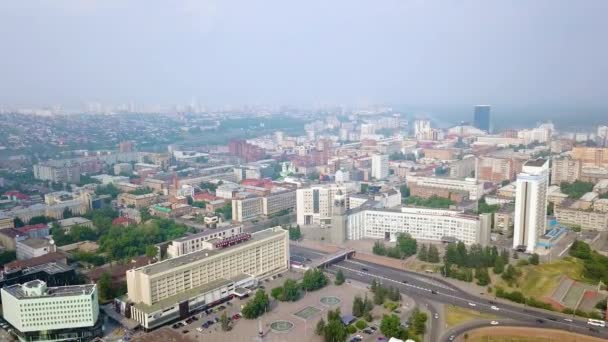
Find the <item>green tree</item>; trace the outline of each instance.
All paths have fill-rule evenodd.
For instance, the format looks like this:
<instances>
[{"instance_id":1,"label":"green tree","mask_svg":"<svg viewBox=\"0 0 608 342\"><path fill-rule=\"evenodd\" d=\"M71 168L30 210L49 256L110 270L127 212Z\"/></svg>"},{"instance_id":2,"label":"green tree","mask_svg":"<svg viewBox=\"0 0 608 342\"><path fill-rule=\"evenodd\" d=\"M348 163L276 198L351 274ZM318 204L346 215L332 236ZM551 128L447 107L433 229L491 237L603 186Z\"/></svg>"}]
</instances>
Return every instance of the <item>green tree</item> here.
<instances>
[{"instance_id":1,"label":"green tree","mask_svg":"<svg viewBox=\"0 0 608 342\"><path fill-rule=\"evenodd\" d=\"M251 300L243 307L242 312L243 316L248 319L254 319L265 313L269 307L270 301L267 295L263 289L258 289L254 296L255 297Z\"/></svg>"},{"instance_id":2,"label":"green tree","mask_svg":"<svg viewBox=\"0 0 608 342\"><path fill-rule=\"evenodd\" d=\"M322 317L317 323L315 329L315 334L318 335L322 336L324 334L325 326L325 321Z\"/></svg>"},{"instance_id":3,"label":"green tree","mask_svg":"<svg viewBox=\"0 0 608 342\"><path fill-rule=\"evenodd\" d=\"M431 244L432 245L429 245L427 256L427 261L433 263L439 263L440 261L440 257L438 248L435 245Z\"/></svg>"},{"instance_id":4,"label":"green tree","mask_svg":"<svg viewBox=\"0 0 608 342\"><path fill-rule=\"evenodd\" d=\"M157 256L158 252L158 250L156 246L152 245L147 245L145 251L145 255L149 258L154 258Z\"/></svg>"},{"instance_id":5,"label":"green tree","mask_svg":"<svg viewBox=\"0 0 608 342\"><path fill-rule=\"evenodd\" d=\"M272 288L271 291L271 297L277 300L282 301L283 301L283 287L281 286L277 286L279 287Z\"/></svg>"},{"instance_id":6,"label":"green tree","mask_svg":"<svg viewBox=\"0 0 608 342\"><path fill-rule=\"evenodd\" d=\"M107 301L113 298L114 294L112 286L112 281L110 273L106 272L103 272L99 279L97 283L97 286L99 293L100 300Z\"/></svg>"},{"instance_id":7,"label":"green tree","mask_svg":"<svg viewBox=\"0 0 608 342\"><path fill-rule=\"evenodd\" d=\"M292 279L286 279L283 285L283 300L286 301L296 301L299 299L300 295L299 289L298 285L296 281Z\"/></svg>"},{"instance_id":8,"label":"green tree","mask_svg":"<svg viewBox=\"0 0 608 342\"><path fill-rule=\"evenodd\" d=\"M503 280L504 280L510 284L512 284L516 279L518 275L516 269L510 264L509 264L504 271L501 276Z\"/></svg>"},{"instance_id":9,"label":"green tree","mask_svg":"<svg viewBox=\"0 0 608 342\"><path fill-rule=\"evenodd\" d=\"M487 286L491 281L490 277L488 273L487 268L483 267L481 268L477 268L475 271L475 277L477 280L477 285L483 286Z\"/></svg>"},{"instance_id":10,"label":"green tree","mask_svg":"<svg viewBox=\"0 0 608 342\"><path fill-rule=\"evenodd\" d=\"M16 260L16 252L14 251L5 251L0 253L0 266L2 266L6 264L15 260Z\"/></svg>"},{"instance_id":11,"label":"green tree","mask_svg":"<svg viewBox=\"0 0 608 342\"><path fill-rule=\"evenodd\" d=\"M404 256L408 256L415 255L417 251L417 241L413 238L412 238L410 234L406 233L400 233L397 237L397 246Z\"/></svg>"},{"instance_id":12,"label":"green tree","mask_svg":"<svg viewBox=\"0 0 608 342\"><path fill-rule=\"evenodd\" d=\"M346 341L348 334L346 326L342 323L340 309L328 311L327 318L327 322L325 325L323 333L324 339L325 342L342 342Z\"/></svg>"},{"instance_id":13,"label":"green tree","mask_svg":"<svg viewBox=\"0 0 608 342\"><path fill-rule=\"evenodd\" d=\"M376 241L372 249L372 252L377 255L386 255L386 247L382 242L378 241Z\"/></svg>"},{"instance_id":14,"label":"green tree","mask_svg":"<svg viewBox=\"0 0 608 342\"><path fill-rule=\"evenodd\" d=\"M362 317L364 314L364 304L365 306L363 299L359 296L355 296L353 300L352 308L352 312L353 316L358 317Z\"/></svg>"},{"instance_id":15,"label":"green tree","mask_svg":"<svg viewBox=\"0 0 608 342\"><path fill-rule=\"evenodd\" d=\"M423 244L419 250L418 253L417 258L422 261L428 261L428 254L426 245Z\"/></svg>"},{"instance_id":16,"label":"green tree","mask_svg":"<svg viewBox=\"0 0 608 342\"><path fill-rule=\"evenodd\" d=\"M48 217L41 215L43 216L35 216L30 219L28 223L29 225L44 224L48 224L51 220L52 219Z\"/></svg>"},{"instance_id":17,"label":"green tree","mask_svg":"<svg viewBox=\"0 0 608 342\"><path fill-rule=\"evenodd\" d=\"M341 285L345 282L345 278L343 273L341 269L339 269L337 273L336 272L335 285Z\"/></svg>"},{"instance_id":18,"label":"green tree","mask_svg":"<svg viewBox=\"0 0 608 342\"><path fill-rule=\"evenodd\" d=\"M426 322L428 318L427 314L416 309L412 314L410 317L410 324L412 327L413 332L417 335L423 335L426 331Z\"/></svg>"},{"instance_id":19,"label":"green tree","mask_svg":"<svg viewBox=\"0 0 608 342\"><path fill-rule=\"evenodd\" d=\"M314 291L319 289L327 285L328 281L326 276L321 270L314 268L316 269L310 269L305 272L301 284L303 290L310 291Z\"/></svg>"},{"instance_id":20,"label":"green tree","mask_svg":"<svg viewBox=\"0 0 608 342\"><path fill-rule=\"evenodd\" d=\"M538 265L540 261L539 256L537 253L533 253L529 258L528 260L530 264L534 265Z\"/></svg>"},{"instance_id":21,"label":"green tree","mask_svg":"<svg viewBox=\"0 0 608 342\"><path fill-rule=\"evenodd\" d=\"M224 311L220 317L220 322L222 331L228 331L231 329L230 324L230 322L225 311Z\"/></svg>"},{"instance_id":22,"label":"green tree","mask_svg":"<svg viewBox=\"0 0 608 342\"><path fill-rule=\"evenodd\" d=\"M406 185L402 185L401 187L400 185L400 190L401 196L402 198L406 198L410 196L410 190L408 186Z\"/></svg>"},{"instance_id":23,"label":"green tree","mask_svg":"<svg viewBox=\"0 0 608 342\"><path fill-rule=\"evenodd\" d=\"M393 337L397 338L401 337L403 333L403 329L399 317L396 315L392 314L390 315L384 315L380 324L380 330L385 336L389 338Z\"/></svg>"},{"instance_id":24,"label":"green tree","mask_svg":"<svg viewBox=\"0 0 608 342\"><path fill-rule=\"evenodd\" d=\"M503 258L499 258L496 258L495 265L494 263L493 271L495 274L499 274L503 273L504 269L504 262Z\"/></svg>"}]
</instances>

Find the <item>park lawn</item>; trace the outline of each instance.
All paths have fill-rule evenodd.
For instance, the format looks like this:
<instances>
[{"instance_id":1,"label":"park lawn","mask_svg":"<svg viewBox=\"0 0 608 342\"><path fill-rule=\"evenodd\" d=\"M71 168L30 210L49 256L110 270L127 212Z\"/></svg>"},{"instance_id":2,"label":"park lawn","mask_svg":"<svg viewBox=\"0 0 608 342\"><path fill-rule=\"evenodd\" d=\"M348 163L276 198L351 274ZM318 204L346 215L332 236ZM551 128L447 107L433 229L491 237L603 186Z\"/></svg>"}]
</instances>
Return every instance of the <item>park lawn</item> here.
<instances>
[{"instance_id":1,"label":"park lawn","mask_svg":"<svg viewBox=\"0 0 608 342\"><path fill-rule=\"evenodd\" d=\"M567 257L548 264L532 265L517 267L522 273L517 282L518 284L511 287L498 275L492 274L493 280L493 284L504 288L511 291L515 290L520 291L527 296L537 298L541 298L544 296L550 296L559 285L560 280L563 274L574 280L585 281L582 277L583 265L580 260L571 257Z\"/></svg>"},{"instance_id":2,"label":"park lawn","mask_svg":"<svg viewBox=\"0 0 608 342\"><path fill-rule=\"evenodd\" d=\"M457 307L450 305L445 305L444 310L445 320L448 327L454 327L469 321L479 319L485 320L498 318L496 316L491 314L483 313L465 308Z\"/></svg>"}]
</instances>

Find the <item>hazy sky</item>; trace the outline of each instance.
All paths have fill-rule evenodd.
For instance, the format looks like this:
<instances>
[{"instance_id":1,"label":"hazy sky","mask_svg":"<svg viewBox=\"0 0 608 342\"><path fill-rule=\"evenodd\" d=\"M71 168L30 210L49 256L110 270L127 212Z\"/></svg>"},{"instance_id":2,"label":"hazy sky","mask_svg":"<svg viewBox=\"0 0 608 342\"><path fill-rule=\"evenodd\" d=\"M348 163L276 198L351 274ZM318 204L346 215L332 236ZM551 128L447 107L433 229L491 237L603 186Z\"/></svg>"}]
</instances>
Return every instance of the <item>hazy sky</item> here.
<instances>
[{"instance_id":1,"label":"hazy sky","mask_svg":"<svg viewBox=\"0 0 608 342\"><path fill-rule=\"evenodd\" d=\"M6 0L0 2L0 104L79 104L87 101L157 103L188 103L193 97L203 104L307 104L320 103L343 104L383 103L417 105L470 105L482 103L495 105L587 106L608 108L608 0L393 0L241 0L163 0L39 0Z\"/></svg>"}]
</instances>

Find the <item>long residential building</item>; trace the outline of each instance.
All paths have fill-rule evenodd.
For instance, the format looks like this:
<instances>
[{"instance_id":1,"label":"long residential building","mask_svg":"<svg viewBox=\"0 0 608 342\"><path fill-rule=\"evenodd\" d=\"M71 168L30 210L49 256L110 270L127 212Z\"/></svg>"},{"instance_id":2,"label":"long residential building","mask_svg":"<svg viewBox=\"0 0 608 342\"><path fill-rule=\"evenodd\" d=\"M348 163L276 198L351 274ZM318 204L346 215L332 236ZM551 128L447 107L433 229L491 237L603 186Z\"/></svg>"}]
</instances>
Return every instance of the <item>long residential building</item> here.
<instances>
[{"instance_id":1,"label":"long residential building","mask_svg":"<svg viewBox=\"0 0 608 342\"><path fill-rule=\"evenodd\" d=\"M483 183L479 182L474 178L464 178L464 179L444 177L417 176L413 175L407 178L408 187L413 184L417 186L428 188L439 188L447 190L467 192L470 200L478 200L483 194L484 188Z\"/></svg>"},{"instance_id":2,"label":"long residential building","mask_svg":"<svg viewBox=\"0 0 608 342\"><path fill-rule=\"evenodd\" d=\"M291 211L296 208L296 190L281 190L283 191L269 192L262 196L250 195L243 198L236 198L232 199L232 217L234 221L241 222L249 221L262 216L270 216L285 210Z\"/></svg>"},{"instance_id":3,"label":"long residential building","mask_svg":"<svg viewBox=\"0 0 608 342\"><path fill-rule=\"evenodd\" d=\"M202 242L204 249L163 261L130 270L126 273L128 294L126 299L119 303L120 309L126 316L137 321L146 329L151 329L178 319L183 319L191 315L193 311L203 309L232 296L238 288L254 285L258 280L289 270L289 241L288 232L280 227L274 227L251 234L241 234L225 239L213 239Z\"/></svg>"},{"instance_id":4,"label":"long residential building","mask_svg":"<svg viewBox=\"0 0 608 342\"><path fill-rule=\"evenodd\" d=\"M438 241L461 241L467 244L479 244L486 245L490 244L491 215L467 215L460 211L448 210L404 207L399 210L391 210L360 207L346 212L345 228L340 228L338 221L332 225L332 229L346 229L345 236L347 240L357 240L367 238L395 241L398 235L402 233L408 233L415 239Z\"/></svg>"},{"instance_id":5,"label":"long residential building","mask_svg":"<svg viewBox=\"0 0 608 342\"><path fill-rule=\"evenodd\" d=\"M555 207L555 216L558 222L561 224L573 227L575 226L587 230L605 231L608 230L608 212L606 212L595 210L585 210L574 207L576 206L559 205Z\"/></svg>"},{"instance_id":6,"label":"long residential building","mask_svg":"<svg viewBox=\"0 0 608 342\"><path fill-rule=\"evenodd\" d=\"M57 183L79 183L80 179L81 167L77 164L71 164L67 163L60 165L56 163L41 163L39 164L35 164L33 167L34 178L41 180L54 182Z\"/></svg>"},{"instance_id":7,"label":"long residential building","mask_svg":"<svg viewBox=\"0 0 608 342\"><path fill-rule=\"evenodd\" d=\"M34 280L21 284L17 284L2 288L1 293L3 308L3 318L14 327L14 332L21 341L90 341L102 334L102 320L99 315L97 288L95 284L52 287L48 287L44 281L38 280Z\"/></svg>"}]
</instances>

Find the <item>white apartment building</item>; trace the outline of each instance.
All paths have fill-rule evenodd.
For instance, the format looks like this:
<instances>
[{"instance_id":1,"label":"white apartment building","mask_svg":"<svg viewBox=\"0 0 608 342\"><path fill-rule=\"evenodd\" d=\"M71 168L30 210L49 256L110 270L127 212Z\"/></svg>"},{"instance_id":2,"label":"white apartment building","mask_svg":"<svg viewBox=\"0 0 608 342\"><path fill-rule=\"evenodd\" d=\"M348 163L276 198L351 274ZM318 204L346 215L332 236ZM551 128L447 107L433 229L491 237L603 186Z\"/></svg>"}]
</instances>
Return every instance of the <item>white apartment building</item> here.
<instances>
[{"instance_id":1,"label":"white apartment building","mask_svg":"<svg viewBox=\"0 0 608 342\"><path fill-rule=\"evenodd\" d=\"M52 182L61 183L79 183L80 179L81 167L77 164L70 164L66 163L65 165L52 165L52 163L41 163L33 165L34 178L41 180L47 180ZM57 160L55 164L59 164Z\"/></svg>"},{"instance_id":2,"label":"white apartment building","mask_svg":"<svg viewBox=\"0 0 608 342\"><path fill-rule=\"evenodd\" d=\"M62 341L83 339L88 340L101 335L101 323L99 319L99 311L97 291L95 284L54 287L47 287L46 283L40 280L35 280L24 283L5 287L1 289L4 319L13 326L18 337L23 341L43 340L50 341Z\"/></svg>"},{"instance_id":3,"label":"white apartment building","mask_svg":"<svg viewBox=\"0 0 608 342\"><path fill-rule=\"evenodd\" d=\"M26 238L28 239L23 239L16 242L16 256L18 260L25 260L45 255L52 252L56 252L56 247L52 239L51 240L44 238Z\"/></svg>"},{"instance_id":4,"label":"white apartment building","mask_svg":"<svg viewBox=\"0 0 608 342\"><path fill-rule=\"evenodd\" d=\"M174 240L167 246L167 250L166 252L167 258L174 258L183 255L201 250L205 247L204 241L208 241L212 239L221 239L230 238L239 234L243 233L243 226L234 226L222 229L208 230L201 233L190 235Z\"/></svg>"},{"instance_id":5,"label":"white apartment building","mask_svg":"<svg viewBox=\"0 0 608 342\"><path fill-rule=\"evenodd\" d=\"M436 209L402 207L400 210L390 210L366 208L359 210L352 210L348 215L346 226L346 238L350 240L358 240L368 238L395 241L399 233L409 233L413 238L418 239L436 241L448 241L457 240L462 241L466 244L480 244L485 245L489 244L491 227L489 215L466 215L459 211Z\"/></svg>"},{"instance_id":6,"label":"white apartment building","mask_svg":"<svg viewBox=\"0 0 608 342\"><path fill-rule=\"evenodd\" d=\"M241 234L225 239L213 239L203 242L205 248L185 255L130 270L126 273L128 293L128 300L122 307L126 315L137 321L146 329L154 328L178 318L186 318L195 310L204 309L223 299L230 297L238 287L253 285L259 279L268 277L289 270L289 240L288 231L276 226L251 234Z\"/></svg>"},{"instance_id":7,"label":"white apartment building","mask_svg":"<svg viewBox=\"0 0 608 342\"><path fill-rule=\"evenodd\" d=\"M539 236L545 234L546 228L547 198L549 178L549 161L541 159L527 161L523 166L522 171L517 177L516 186L515 208L514 225L513 248L531 253L534 252Z\"/></svg>"},{"instance_id":8,"label":"white apartment building","mask_svg":"<svg viewBox=\"0 0 608 342\"><path fill-rule=\"evenodd\" d=\"M478 200L484 193L483 183L479 182L474 178L457 178L443 177L421 176L409 175L407 178L408 185L415 183L417 185L423 187L429 187L460 191L466 191L469 195L469 199L474 200Z\"/></svg>"},{"instance_id":9,"label":"white apartment building","mask_svg":"<svg viewBox=\"0 0 608 342\"><path fill-rule=\"evenodd\" d=\"M234 221L240 222L244 222L263 216L270 216L284 210L293 210L296 206L296 190L281 190L279 191L273 191L263 196L250 196L243 198L236 198L232 200L232 217Z\"/></svg>"},{"instance_id":10,"label":"white apartment building","mask_svg":"<svg viewBox=\"0 0 608 342\"><path fill-rule=\"evenodd\" d=\"M419 119L414 121L414 132L416 139L421 140L428 140L428 137L431 135L432 131L431 124L430 120L424 119Z\"/></svg>"},{"instance_id":11,"label":"white apartment building","mask_svg":"<svg viewBox=\"0 0 608 342\"><path fill-rule=\"evenodd\" d=\"M342 184L327 184L313 185L308 188L296 189L296 198L297 224L302 225L325 225L331 223L332 209L332 205L334 196L339 193L346 195L348 203L348 195L357 191L355 183L346 183Z\"/></svg>"},{"instance_id":12,"label":"white apartment building","mask_svg":"<svg viewBox=\"0 0 608 342\"><path fill-rule=\"evenodd\" d=\"M388 155L384 154L378 155L372 155L372 178L379 179L383 179L389 176L389 159Z\"/></svg>"}]
</instances>

